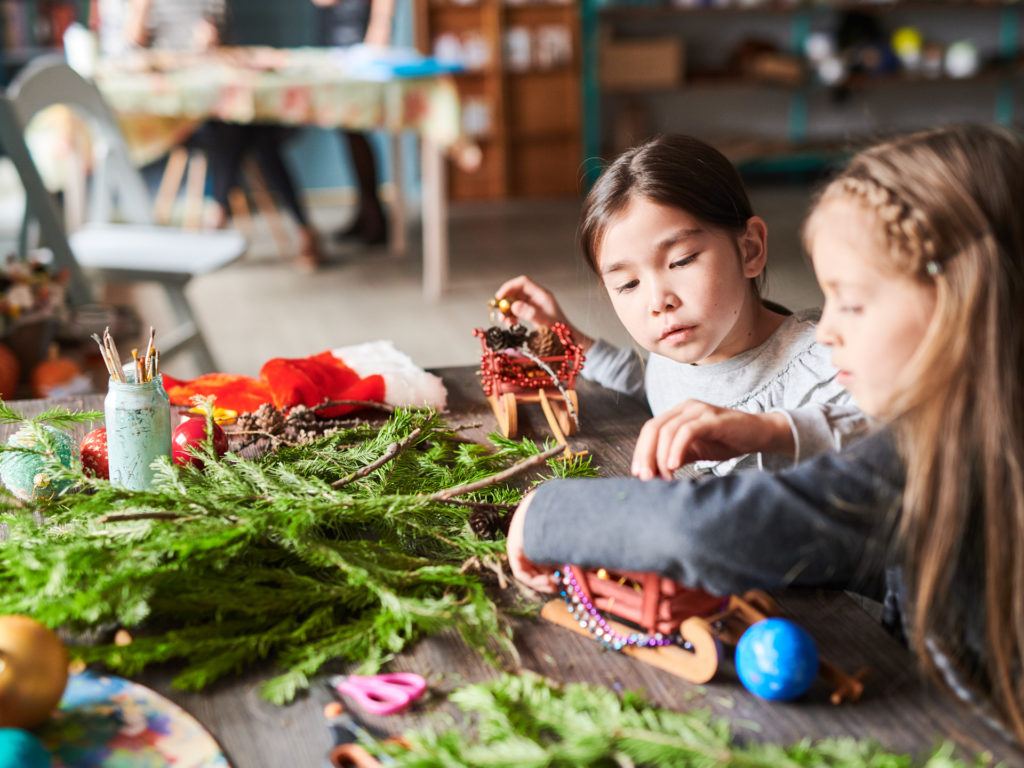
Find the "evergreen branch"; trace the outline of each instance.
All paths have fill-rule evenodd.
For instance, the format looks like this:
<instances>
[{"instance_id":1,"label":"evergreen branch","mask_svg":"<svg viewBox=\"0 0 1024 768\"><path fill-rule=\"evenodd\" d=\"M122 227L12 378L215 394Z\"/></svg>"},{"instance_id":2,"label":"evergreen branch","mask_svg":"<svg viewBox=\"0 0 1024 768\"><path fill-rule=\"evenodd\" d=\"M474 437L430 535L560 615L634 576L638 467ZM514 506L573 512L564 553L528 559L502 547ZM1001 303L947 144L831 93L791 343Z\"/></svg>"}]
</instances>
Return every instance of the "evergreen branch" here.
<instances>
[{"instance_id":1,"label":"evergreen branch","mask_svg":"<svg viewBox=\"0 0 1024 768\"><path fill-rule=\"evenodd\" d=\"M134 643L74 649L75 654L130 674L158 662L179 659L184 665L174 684L197 688L265 659L279 665L282 673L262 690L272 700L286 702L329 660L341 657L371 672L418 638L456 627L469 645L497 664L495 638L503 660L515 657L509 628L479 574L460 569L470 557L500 578L501 541L481 540L469 531L468 517L473 505L515 506L523 491L492 477L539 453L533 442L492 439L493 446L461 442L435 412L398 409L381 423L362 423L248 459L232 452L217 460L207 445L198 451L206 461L203 470L160 459L151 491L128 491L84 474L79 464L65 469L51 452L52 435L36 424L47 473L78 488L50 502L19 502L0 494L0 613L28 613L48 625L80 630L119 624L133 630ZM333 488L332 484L373 464L395 444L413 446L391 457L387 473L369 471L360 482ZM465 493L476 483L472 505L434 497L444 491ZM551 472L572 475L578 468L557 466Z\"/></svg>"},{"instance_id":2,"label":"evergreen branch","mask_svg":"<svg viewBox=\"0 0 1024 768\"><path fill-rule=\"evenodd\" d=\"M539 464L565 450L565 444L559 444L520 462L490 477L464 484L460 486L439 491L427 497L427 501L445 501L454 496L470 493L504 481Z\"/></svg>"},{"instance_id":3,"label":"evergreen branch","mask_svg":"<svg viewBox=\"0 0 1024 768\"><path fill-rule=\"evenodd\" d=\"M25 420L24 416L11 408L9 404L0 397L0 422L21 422Z\"/></svg>"},{"instance_id":4,"label":"evergreen branch","mask_svg":"<svg viewBox=\"0 0 1024 768\"><path fill-rule=\"evenodd\" d=\"M65 428L80 424L90 424L94 422L103 422L104 414L99 411L74 412L62 407L53 407L28 420L33 423L48 424Z\"/></svg>"},{"instance_id":5,"label":"evergreen branch","mask_svg":"<svg viewBox=\"0 0 1024 768\"><path fill-rule=\"evenodd\" d=\"M789 746L736 738L726 721L701 710L680 713L655 707L631 691L620 697L606 688L580 683L560 687L534 674L503 675L494 680L457 689L449 697L465 716L457 722L450 718L445 727L405 733L403 739L380 743L367 738L363 744L398 768L520 768L527 765L550 768L633 766L640 768L692 768L718 766L740 768L941 768L984 768L990 762L983 753L965 762L956 758L953 744L946 742L921 761L908 754L894 754L873 741L848 738L803 739Z\"/></svg>"},{"instance_id":6,"label":"evergreen branch","mask_svg":"<svg viewBox=\"0 0 1024 768\"><path fill-rule=\"evenodd\" d=\"M422 428L418 427L401 440L390 444L382 455L376 460L345 477L331 483L331 487L337 489L368 475L393 459L417 440L422 433Z\"/></svg>"}]
</instances>

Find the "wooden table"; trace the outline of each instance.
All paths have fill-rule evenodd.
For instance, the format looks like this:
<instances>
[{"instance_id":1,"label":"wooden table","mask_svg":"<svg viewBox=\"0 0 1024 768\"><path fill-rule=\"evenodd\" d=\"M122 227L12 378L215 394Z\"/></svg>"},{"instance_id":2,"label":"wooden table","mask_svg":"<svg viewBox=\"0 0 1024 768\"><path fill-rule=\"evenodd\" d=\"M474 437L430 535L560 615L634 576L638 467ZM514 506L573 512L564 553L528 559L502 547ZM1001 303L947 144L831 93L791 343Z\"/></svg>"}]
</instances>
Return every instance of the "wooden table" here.
<instances>
[{"instance_id":1,"label":"wooden table","mask_svg":"<svg viewBox=\"0 0 1024 768\"><path fill-rule=\"evenodd\" d=\"M909 652L882 629L870 615L844 593L811 590L782 592L776 595L786 612L813 635L823 656L850 673L868 665L865 694L859 703L832 706L825 686L817 682L806 697L795 703L769 703L755 698L738 683L730 664L725 664L711 684L697 686L599 646L590 639L540 621L517 620L513 623L523 666L559 681L578 681L608 686L616 690L644 689L651 700L671 709L707 708L730 721L740 737L788 744L804 738L849 736L874 739L890 749L921 756L945 739L952 739L970 752L988 751L1009 765L1024 765L1024 752L1007 744L955 698L921 681ZM153 669L136 678L178 702L206 725L222 744L236 768L320 768L330 744L321 711L329 696L322 687L284 708L261 700L257 686L269 673L257 670L198 693L176 691L169 686L174 669ZM466 648L455 632L422 640L389 668L416 671L427 676L432 696L408 714L361 719L389 734L436 719L438 709L445 709L444 693L467 683L490 679L499 673ZM588 448L605 475L624 473L630 461L632 444L647 412L633 401L580 380L578 389L583 426L573 446ZM479 439L495 428L494 418L483 396L473 367L437 370L447 383L452 420L461 423L481 420L483 427L467 434ZM538 405L520 410L521 431L542 437L548 432ZM59 401L76 409L102 409L101 395ZM40 412L50 401L25 401L11 404L25 414ZM0 439L12 429L0 425Z\"/></svg>"}]
</instances>

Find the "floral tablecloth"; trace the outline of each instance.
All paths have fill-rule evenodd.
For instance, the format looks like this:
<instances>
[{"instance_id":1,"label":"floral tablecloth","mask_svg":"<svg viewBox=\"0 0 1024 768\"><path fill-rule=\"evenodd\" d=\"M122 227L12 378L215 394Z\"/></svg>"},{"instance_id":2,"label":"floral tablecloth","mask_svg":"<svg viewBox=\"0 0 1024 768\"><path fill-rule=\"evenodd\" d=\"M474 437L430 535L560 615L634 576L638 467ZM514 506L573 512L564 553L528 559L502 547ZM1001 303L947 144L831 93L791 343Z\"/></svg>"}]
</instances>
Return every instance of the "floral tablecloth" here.
<instances>
[{"instance_id":1,"label":"floral tablecloth","mask_svg":"<svg viewBox=\"0 0 1024 768\"><path fill-rule=\"evenodd\" d=\"M205 55L177 52L145 51L124 59L101 61L95 74L96 83L119 118L137 162L151 161L168 150L203 119L214 118L232 122L261 122L388 131L414 130L443 148L459 139L460 121L458 94L450 76L371 78L349 65L343 51L324 48L277 49L252 47L220 49Z\"/></svg>"}]
</instances>

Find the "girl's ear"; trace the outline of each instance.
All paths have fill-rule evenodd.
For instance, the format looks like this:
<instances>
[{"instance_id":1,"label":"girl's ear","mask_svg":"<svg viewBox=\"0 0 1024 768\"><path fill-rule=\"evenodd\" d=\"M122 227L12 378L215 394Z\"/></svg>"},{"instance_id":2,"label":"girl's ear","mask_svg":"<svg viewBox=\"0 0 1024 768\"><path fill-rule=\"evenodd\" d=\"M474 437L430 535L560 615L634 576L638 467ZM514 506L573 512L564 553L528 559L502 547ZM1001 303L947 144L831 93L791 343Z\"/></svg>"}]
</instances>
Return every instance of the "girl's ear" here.
<instances>
[{"instance_id":1,"label":"girl's ear","mask_svg":"<svg viewBox=\"0 0 1024 768\"><path fill-rule=\"evenodd\" d=\"M753 216L747 220L746 230L740 237L738 241L741 257L744 276L750 278L758 276L765 268L767 256L767 226L764 220L758 216Z\"/></svg>"}]
</instances>

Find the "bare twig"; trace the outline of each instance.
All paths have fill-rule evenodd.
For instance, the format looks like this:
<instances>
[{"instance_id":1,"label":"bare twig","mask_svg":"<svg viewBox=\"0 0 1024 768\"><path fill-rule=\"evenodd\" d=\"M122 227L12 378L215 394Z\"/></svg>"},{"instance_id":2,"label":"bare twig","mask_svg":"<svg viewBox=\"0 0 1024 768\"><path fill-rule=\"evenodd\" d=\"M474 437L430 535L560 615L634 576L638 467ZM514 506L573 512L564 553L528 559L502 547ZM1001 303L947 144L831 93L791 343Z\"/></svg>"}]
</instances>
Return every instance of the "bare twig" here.
<instances>
[{"instance_id":1,"label":"bare twig","mask_svg":"<svg viewBox=\"0 0 1024 768\"><path fill-rule=\"evenodd\" d=\"M487 478L440 491L426 497L426 501L446 501L452 497L476 491L504 481L545 461L566 449L566 445L561 443L541 453L531 457Z\"/></svg>"},{"instance_id":2,"label":"bare twig","mask_svg":"<svg viewBox=\"0 0 1024 768\"><path fill-rule=\"evenodd\" d=\"M391 443L379 458L347 476L332 483L331 487L336 489L344 486L369 474L393 459L417 439L422 432L422 428L416 427L407 436L400 441Z\"/></svg>"},{"instance_id":3,"label":"bare twig","mask_svg":"<svg viewBox=\"0 0 1024 768\"><path fill-rule=\"evenodd\" d=\"M350 405L378 409L390 413L396 411L395 407L385 403L375 401L353 400L337 400L335 401L326 401L317 405L310 407L310 410L317 411L344 405Z\"/></svg>"},{"instance_id":4,"label":"bare twig","mask_svg":"<svg viewBox=\"0 0 1024 768\"><path fill-rule=\"evenodd\" d=\"M155 512L135 513L120 513L108 514L101 517L99 521L104 523L109 522L131 521L135 520L154 519L176 520L182 517L179 513L167 512L153 511Z\"/></svg>"},{"instance_id":5,"label":"bare twig","mask_svg":"<svg viewBox=\"0 0 1024 768\"><path fill-rule=\"evenodd\" d=\"M456 499L442 499L441 502L449 504L479 508L485 508L508 511L517 508L518 503L504 503L473 501L468 501Z\"/></svg>"}]
</instances>

